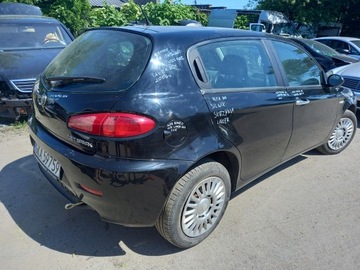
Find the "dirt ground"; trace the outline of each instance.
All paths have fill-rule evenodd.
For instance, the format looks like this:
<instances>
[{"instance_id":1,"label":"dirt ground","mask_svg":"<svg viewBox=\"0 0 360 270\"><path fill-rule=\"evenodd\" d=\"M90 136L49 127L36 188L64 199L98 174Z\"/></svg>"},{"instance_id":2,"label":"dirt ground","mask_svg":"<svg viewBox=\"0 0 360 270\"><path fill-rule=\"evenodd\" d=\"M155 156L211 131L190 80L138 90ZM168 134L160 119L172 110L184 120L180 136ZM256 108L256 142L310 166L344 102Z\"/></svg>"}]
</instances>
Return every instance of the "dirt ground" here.
<instances>
[{"instance_id":1,"label":"dirt ground","mask_svg":"<svg viewBox=\"0 0 360 270\"><path fill-rule=\"evenodd\" d=\"M187 250L180 250L172 246L162 239L155 228L127 228L102 222L94 211L80 207L65 211L64 206L67 202L47 181L41 174L35 161L26 128L19 129L0 127L0 261L1 269L13 270L22 269L34 270L43 269L138 269L173 269L302 269L360 269L360 186L359 181L360 129L351 146L339 155L331 156L324 156L315 151L309 152L283 165L262 177L252 185L234 194L230 202L224 217L219 226L209 238L197 246Z\"/></svg>"}]
</instances>

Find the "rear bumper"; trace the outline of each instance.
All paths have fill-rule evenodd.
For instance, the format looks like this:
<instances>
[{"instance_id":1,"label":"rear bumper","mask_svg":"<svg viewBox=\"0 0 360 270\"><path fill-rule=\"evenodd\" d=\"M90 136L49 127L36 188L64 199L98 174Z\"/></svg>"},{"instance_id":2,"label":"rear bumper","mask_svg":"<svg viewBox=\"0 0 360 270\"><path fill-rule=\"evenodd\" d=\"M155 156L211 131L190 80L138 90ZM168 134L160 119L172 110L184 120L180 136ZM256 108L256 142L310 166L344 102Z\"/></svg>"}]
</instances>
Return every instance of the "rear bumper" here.
<instances>
[{"instance_id":1,"label":"rear bumper","mask_svg":"<svg viewBox=\"0 0 360 270\"><path fill-rule=\"evenodd\" d=\"M169 160L126 160L85 154L68 146L42 130L40 126L35 127L30 118L29 124L30 136L32 144L36 143L61 163L62 169L58 180L39 164L46 178L71 202L83 202L98 212L102 219L109 222L129 226L153 226L157 219L174 184L193 163L189 161Z\"/></svg>"}]
</instances>

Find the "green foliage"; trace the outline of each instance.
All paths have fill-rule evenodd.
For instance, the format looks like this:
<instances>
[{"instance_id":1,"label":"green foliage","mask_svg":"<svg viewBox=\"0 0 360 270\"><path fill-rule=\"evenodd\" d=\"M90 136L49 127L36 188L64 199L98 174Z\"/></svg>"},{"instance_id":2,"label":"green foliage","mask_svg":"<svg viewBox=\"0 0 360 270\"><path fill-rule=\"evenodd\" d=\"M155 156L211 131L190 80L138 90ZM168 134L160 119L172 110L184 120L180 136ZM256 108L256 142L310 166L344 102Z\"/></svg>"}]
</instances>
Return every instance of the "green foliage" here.
<instances>
[{"instance_id":1,"label":"green foliage","mask_svg":"<svg viewBox=\"0 0 360 270\"><path fill-rule=\"evenodd\" d=\"M89 16L89 27L111 26L119 26L123 25L127 22L125 16L120 12L118 10L111 6L106 5L104 6L105 7L92 9Z\"/></svg>"},{"instance_id":2,"label":"green foliage","mask_svg":"<svg viewBox=\"0 0 360 270\"><path fill-rule=\"evenodd\" d=\"M133 0L129 0L127 4L122 5L120 12L123 14L127 23L135 22L139 20L141 18L142 14L141 10L139 6L140 5L135 4Z\"/></svg>"},{"instance_id":3,"label":"green foliage","mask_svg":"<svg viewBox=\"0 0 360 270\"><path fill-rule=\"evenodd\" d=\"M322 23L335 22L339 22L343 24L343 34L354 36L360 36L360 15L358 8L360 4L360 0L346 0L340 1L324 0L248 0L247 9L260 9L280 11L286 15L289 19L298 23L298 25L307 24L318 25ZM132 0L122 6L121 11L109 6L105 6L101 8L91 9L88 0L0 0L0 2L16 2L36 5L40 7L45 15L57 18L67 26L75 35L80 30L87 27L110 26L119 26L129 24L138 21L144 21L144 17L139 6ZM179 1L166 0L160 4L148 3L142 6L153 25L173 25L183 19L191 19L199 21L205 26L208 24L208 16L195 8L184 5ZM238 16L235 23L235 28L247 29L251 19L244 16Z\"/></svg>"},{"instance_id":4,"label":"green foliage","mask_svg":"<svg viewBox=\"0 0 360 270\"><path fill-rule=\"evenodd\" d=\"M238 16L237 16L235 21L234 28L239 29L247 29L247 30L249 29L249 25L250 21L248 16L242 15Z\"/></svg>"},{"instance_id":5,"label":"green foliage","mask_svg":"<svg viewBox=\"0 0 360 270\"><path fill-rule=\"evenodd\" d=\"M343 4L344 3L340 1L326 0L319 0L315 1L311 0L259 0L256 9L262 9L279 11L283 13L288 16L290 20L296 21L302 24L306 24L310 23L315 24L331 22L337 22L341 13L340 11Z\"/></svg>"},{"instance_id":6,"label":"green foliage","mask_svg":"<svg viewBox=\"0 0 360 270\"><path fill-rule=\"evenodd\" d=\"M51 1L42 1L42 5L46 3L46 6L42 7L42 9L47 15L55 18L64 23L70 30L70 31L76 35L80 30L89 26L89 18L91 7L88 0L54 0L51 4L47 3Z\"/></svg>"},{"instance_id":7,"label":"green foliage","mask_svg":"<svg viewBox=\"0 0 360 270\"><path fill-rule=\"evenodd\" d=\"M280 11L289 17L290 20L298 22L299 25L304 24L316 26L328 23L341 23L343 27L342 35L356 36L360 36L360 14L358 10L360 4L360 0L345 0L341 1L325 0L251 0L253 4L257 3L256 9L263 9Z\"/></svg>"},{"instance_id":8,"label":"green foliage","mask_svg":"<svg viewBox=\"0 0 360 270\"><path fill-rule=\"evenodd\" d=\"M173 5L171 0L166 0L161 4L155 4L150 2L144 5L144 9L152 24L157 25L176 25L177 22L184 19L191 19L196 20L196 14L191 6L187 6L180 3L182 2L177 2Z\"/></svg>"},{"instance_id":9,"label":"green foliage","mask_svg":"<svg viewBox=\"0 0 360 270\"><path fill-rule=\"evenodd\" d=\"M142 7L152 25L175 25L179 21L183 19L193 19L199 21L205 26L207 23L207 15L198 11L197 9L193 9L191 6L187 6L180 3L172 4L172 1L167 0L161 4L156 4L149 2ZM138 22L144 22L145 18L139 5L135 4L133 0L129 0L128 3L124 4L119 11L113 7L107 6L100 8L93 9L90 13L90 20L89 27L108 26L120 26L128 24L132 24Z\"/></svg>"}]
</instances>

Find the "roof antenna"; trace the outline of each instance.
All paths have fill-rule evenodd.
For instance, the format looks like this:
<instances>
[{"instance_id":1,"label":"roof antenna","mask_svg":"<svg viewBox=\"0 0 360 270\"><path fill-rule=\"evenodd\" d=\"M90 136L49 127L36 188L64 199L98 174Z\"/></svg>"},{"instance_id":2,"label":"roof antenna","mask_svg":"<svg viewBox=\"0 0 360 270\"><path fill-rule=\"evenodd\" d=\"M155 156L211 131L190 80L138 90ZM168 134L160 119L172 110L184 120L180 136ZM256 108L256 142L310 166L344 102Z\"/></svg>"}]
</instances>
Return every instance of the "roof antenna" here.
<instances>
[{"instance_id":1,"label":"roof antenna","mask_svg":"<svg viewBox=\"0 0 360 270\"><path fill-rule=\"evenodd\" d=\"M143 8L142 9L142 5L139 5L140 8L144 17L145 17L145 21L147 26L151 26L152 24Z\"/></svg>"}]
</instances>

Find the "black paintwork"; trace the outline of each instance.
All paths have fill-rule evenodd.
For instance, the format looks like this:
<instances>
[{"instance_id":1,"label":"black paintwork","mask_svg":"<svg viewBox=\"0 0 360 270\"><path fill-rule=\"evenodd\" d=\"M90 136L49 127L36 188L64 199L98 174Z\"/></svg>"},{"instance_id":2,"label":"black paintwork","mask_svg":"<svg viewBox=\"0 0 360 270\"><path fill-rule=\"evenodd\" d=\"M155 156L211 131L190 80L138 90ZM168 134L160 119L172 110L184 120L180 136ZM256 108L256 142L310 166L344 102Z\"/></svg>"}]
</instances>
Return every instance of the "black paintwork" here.
<instances>
[{"instance_id":1,"label":"black paintwork","mask_svg":"<svg viewBox=\"0 0 360 270\"><path fill-rule=\"evenodd\" d=\"M37 143L60 162L62 170L59 182L74 194L73 201L81 200L96 210L104 220L131 226L153 226L171 190L178 179L203 159L210 158L222 163L229 171L232 181L232 189L236 190L278 165L297 155L324 143L345 109L354 107L353 101L342 102L347 98L340 93L341 88L326 86L326 74L321 86L288 87L283 71L271 45L271 40L292 41L261 33L229 29L178 27L141 27L110 28L120 34L125 31L147 36L151 39L153 47L150 60L138 81L128 90L107 92L98 85L99 91L93 91L93 87L81 84L50 88L43 76L34 90L34 112L29 121L32 143ZM201 81L201 71L193 67L196 56L196 45L201 42L236 38L247 39L262 39L266 45L274 67L278 86L253 89L231 89L227 91L210 88ZM130 112L145 115L155 120L156 128L148 134L128 139L111 139L87 135L68 129L66 122L69 116L80 113L105 111ZM80 185L104 192L100 198L83 190ZM171 66L164 74L157 64L159 61ZM295 105L297 100L310 100L310 104L302 106ZM230 119L223 122L216 116L223 113ZM302 96L296 95L300 89ZM216 105L221 105L221 112ZM46 103L42 102L45 95Z\"/></svg>"}]
</instances>

